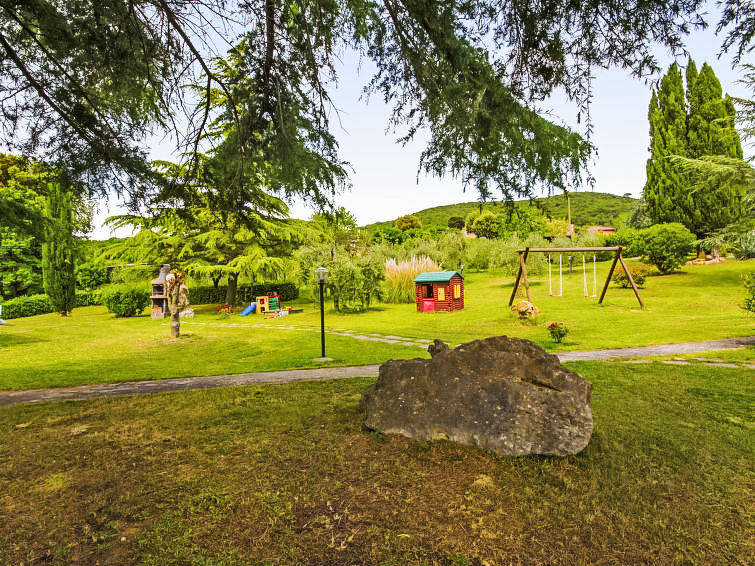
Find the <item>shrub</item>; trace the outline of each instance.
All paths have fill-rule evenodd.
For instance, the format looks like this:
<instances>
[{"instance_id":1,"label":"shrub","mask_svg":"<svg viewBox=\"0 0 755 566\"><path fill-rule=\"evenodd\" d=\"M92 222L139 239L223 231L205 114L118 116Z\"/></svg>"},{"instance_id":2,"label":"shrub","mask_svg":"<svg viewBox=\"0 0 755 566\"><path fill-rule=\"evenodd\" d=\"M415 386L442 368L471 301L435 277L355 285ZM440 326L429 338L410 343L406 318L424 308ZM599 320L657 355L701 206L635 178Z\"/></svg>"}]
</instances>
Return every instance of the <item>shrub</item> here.
<instances>
[{"instance_id":1,"label":"shrub","mask_svg":"<svg viewBox=\"0 0 755 566\"><path fill-rule=\"evenodd\" d=\"M744 282L747 293L744 302L744 308L750 312L755 313L755 271L745 275L744 278Z\"/></svg>"},{"instance_id":2,"label":"shrub","mask_svg":"<svg viewBox=\"0 0 755 566\"><path fill-rule=\"evenodd\" d=\"M107 268L104 266L89 263L78 266L76 269L76 281L78 286L83 289L90 290L102 286L107 280Z\"/></svg>"},{"instance_id":3,"label":"shrub","mask_svg":"<svg viewBox=\"0 0 755 566\"><path fill-rule=\"evenodd\" d=\"M635 283L639 287L643 287L646 279L652 272L651 266L641 264L639 265L628 265L629 270ZM629 280L621 266L617 265L612 276L612 282L616 285L625 288L631 287Z\"/></svg>"},{"instance_id":4,"label":"shrub","mask_svg":"<svg viewBox=\"0 0 755 566\"><path fill-rule=\"evenodd\" d=\"M427 257L416 257L412 256L410 260L398 262L392 258L385 261L385 276L383 300L389 303L411 303L415 302L415 287L414 278L422 272L433 271L439 271L440 269L437 264Z\"/></svg>"},{"instance_id":5,"label":"shrub","mask_svg":"<svg viewBox=\"0 0 755 566\"><path fill-rule=\"evenodd\" d=\"M81 307L97 305L102 305L102 293L98 289L93 291L76 291L75 304L76 307Z\"/></svg>"},{"instance_id":6,"label":"shrub","mask_svg":"<svg viewBox=\"0 0 755 566\"><path fill-rule=\"evenodd\" d=\"M458 231L444 233L437 241L436 245L440 254L438 263L446 270L461 270L462 265L467 264L467 250L468 240Z\"/></svg>"},{"instance_id":7,"label":"shrub","mask_svg":"<svg viewBox=\"0 0 755 566\"><path fill-rule=\"evenodd\" d=\"M548 330L551 337L556 343L561 343L564 338L568 335L569 329L564 322L553 322L548 325Z\"/></svg>"},{"instance_id":8,"label":"shrub","mask_svg":"<svg viewBox=\"0 0 755 566\"><path fill-rule=\"evenodd\" d=\"M638 230L632 228L628 228L620 231L615 234L606 235L604 242L604 246L621 246L625 248L624 257L634 257L642 255L641 243Z\"/></svg>"},{"instance_id":9,"label":"shrub","mask_svg":"<svg viewBox=\"0 0 755 566\"><path fill-rule=\"evenodd\" d=\"M395 228L396 228L402 231L405 231L409 229L416 229L421 228L422 225L420 220L417 216L409 214L411 215L406 215L399 218L395 221Z\"/></svg>"},{"instance_id":10,"label":"shrub","mask_svg":"<svg viewBox=\"0 0 755 566\"><path fill-rule=\"evenodd\" d=\"M639 237L643 256L642 260L656 266L662 274L669 273L678 269L692 250L696 238L686 227L679 223L669 223L667 224L657 224L641 231Z\"/></svg>"},{"instance_id":11,"label":"shrub","mask_svg":"<svg viewBox=\"0 0 755 566\"><path fill-rule=\"evenodd\" d=\"M236 295L236 301L238 304L249 303L255 300L257 296L280 294L281 301L291 301L299 298L299 290L295 283L287 282L281 282L279 283L264 283L252 285L238 285ZM213 286L197 286L189 288L189 299L191 304L220 304L224 303L227 289L224 285L216 288Z\"/></svg>"},{"instance_id":12,"label":"shrub","mask_svg":"<svg viewBox=\"0 0 755 566\"><path fill-rule=\"evenodd\" d=\"M469 241L467 255L468 267L472 269L481 270L488 269L490 265L491 255L495 244L494 241L485 239L473 239Z\"/></svg>"},{"instance_id":13,"label":"shrub","mask_svg":"<svg viewBox=\"0 0 755 566\"><path fill-rule=\"evenodd\" d=\"M114 285L103 290L102 295L102 299L109 312L113 313L118 317L130 317L141 313L150 303L150 292L146 287L141 286Z\"/></svg>"},{"instance_id":14,"label":"shrub","mask_svg":"<svg viewBox=\"0 0 755 566\"><path fill-rule=\"evenodd\" d=\"M47 295L43 294L24 296L15 298L3 303L2 318L10 320L11 319L33 316L52 312L52 305Z\"/></svg>"},{"instance_id":15,"label":"shrub","mask_svg":"<svg viewBox=\"0 0 755 566\"><path fill-rule=\"evenodd\" d=\"M747 233L741 235L737 241L736 250L736 257L739 259L751 259L755 258L755 233Z\"/></svg>"},{"instance_id":16,"label":"shrub","mask_svg":"<svg viewBox=\"0 0 755 566\"><path fill-rule=\"evenodd\" d=\"M457 216L450 216L447 222L447 227L461 230L465 225L465 221L463 217Z\"/></svg>"},{"instance_id":17,"label":"shrub","mask_svg":"<svg viewBox=\"0 0 755 566\"><path fill-rule=\"evenodd\" d=\"M471 232L478 236L490 239L494 239L498 237L500 232L499 215L485 210L483 213L476 217L471 226Z\"/></svg>"}]
</instances>

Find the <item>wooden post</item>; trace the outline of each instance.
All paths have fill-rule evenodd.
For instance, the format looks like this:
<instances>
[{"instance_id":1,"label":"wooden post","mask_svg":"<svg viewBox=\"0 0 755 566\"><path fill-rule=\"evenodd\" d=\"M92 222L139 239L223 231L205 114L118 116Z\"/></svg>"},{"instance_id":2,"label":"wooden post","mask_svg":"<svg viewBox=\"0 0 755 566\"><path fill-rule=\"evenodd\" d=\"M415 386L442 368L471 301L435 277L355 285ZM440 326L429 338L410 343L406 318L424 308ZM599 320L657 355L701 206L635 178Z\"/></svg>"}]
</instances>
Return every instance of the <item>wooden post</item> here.
<instances>
[{"instance_id":1,"label":"wooden post","mask_svg":"<svg viewBox=\"0 0 755 566\"><path fill-rule=\"evenodd\" d=\"M515 282L514 288L510 297L509 306L512 305L516 295L519 286L523 271L523 266L525 265L529 247L523 250L519 250L519 267ZM529 295L529 289L528 292Z\"/></svg>"},{"instance_id":2,"label":"wooden post","mask_svg":"<svg viewBox=\"0 0 755 566\"><path fill-rule=\"evenodd\" d=\"M526 247L524 254L520 254L520 266L522 274L523 279L523 283L525 288L528 302L532 303L530 290L526 268L526 258L528 254L528 250Z\"/></svg>"},{"instance_id":3,"label":"wooden post","mask_svg":"<svg viewBox=\"0 0 755 566\"><path fill-rule=\"evenodd\" d=\"M631 285L635 295L641 307L641 308L645 309L645 305L641 298L637 287L629 269L619 251L619 260Z\"/></svg>"},{"instance_id":4,"label":"wooden post","mask_svg":"<svg viewBox=\"0 0 755 566\"><path fill-rule=\"evenodd\" d=\"M602 304L603 299L609 285L611 278L613 272L621 254L622 247L618 247L608 274L601 294L599 299L598 304Z\"/></svg>"}]
</instances>

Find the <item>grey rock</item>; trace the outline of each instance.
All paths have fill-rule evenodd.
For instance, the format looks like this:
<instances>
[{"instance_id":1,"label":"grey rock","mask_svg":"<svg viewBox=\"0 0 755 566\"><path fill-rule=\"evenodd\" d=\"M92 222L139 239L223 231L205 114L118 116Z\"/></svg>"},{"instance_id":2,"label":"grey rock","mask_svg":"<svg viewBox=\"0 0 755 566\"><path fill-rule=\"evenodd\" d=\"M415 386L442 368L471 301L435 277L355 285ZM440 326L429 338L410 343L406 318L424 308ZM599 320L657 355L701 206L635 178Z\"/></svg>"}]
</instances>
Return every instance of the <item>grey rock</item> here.
<instances>
[{"instance_id":1,"label":"grey rock","mask_svg":"<svg viewBox=\"0 0 755 566\"><path fill-rule=\"evenodd\" d=\"M398 434L418 440L446 439L495 451L500 454L516 456L533 454L562 456L576 454L586 447L591 437L593 422L590 405L592 385L581 376L563 366L555 355L548 354L536 344L528 340L498 336L463 344L454 349L444 348L436 341L430 348L432 359L391 360L381 365L377 382L364 390L360 404L368 428L387 434Z\"/></svg>"}]
</instances>

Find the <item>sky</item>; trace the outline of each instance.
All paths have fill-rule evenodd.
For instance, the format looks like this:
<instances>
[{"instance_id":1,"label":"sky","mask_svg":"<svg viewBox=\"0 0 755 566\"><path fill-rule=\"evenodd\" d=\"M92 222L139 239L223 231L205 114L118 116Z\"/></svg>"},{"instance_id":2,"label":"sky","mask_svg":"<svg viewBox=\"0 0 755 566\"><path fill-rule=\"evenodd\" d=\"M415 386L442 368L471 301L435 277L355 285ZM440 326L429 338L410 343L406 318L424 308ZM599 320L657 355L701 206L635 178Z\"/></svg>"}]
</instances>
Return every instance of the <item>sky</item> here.
<instances>
[{"instance_id":1,"label":"sky","mask_svg":"<svg viewBox=\"0 0 755 566\"><path fill-rule=\"evenodd\" d=\"M378 95L365 100L363 89L372 76L370 62L350 54L344 57L339 74L339 88L331 93L339 116L332 115L332 129L339 143L341 158L351 164L351 189L338 195L335 200L336 206L342 206L355 216L359 225L394 219L402 215L437 206L478 200L474 187L463 188L459 181L449 178L440 179L418 173L419 160L426 137L420 135L408 145L402 145L396 141L400 133L386 131L390 110ZM591 111L594 128L592 141L598 150L589 169L595 178L595 191L640 198L645 180L645 166L649 153L649 128L647 116L651 85L621 69L596 70L593 85L594 96ZM750 99L751 95L738 81L740 77L732 68L730 56L717 57L723 37L715 36L714 25L705 30L692 32L686 42L687 49L699 69L705 61L711 65L722 84L723 92ZM577 106L555 96L543 104L562 122L576 131L584 133L576 120ZM95 239L131 235L127 229L114 232L101 224L105 217L123 211L115 199L102 204L95 220L96 231L89 236ZM151 152L155 158L170 158L171 140L156 140ZM306 219L315 211L301 202L290 203L292 217ZM656 51L663 73L674 60L668 53ZM752 148L745 147L745 157L752 156ZM716 22L719 18L715 14L706 19ZM575 190L590 191L589 186ZM678 64L687 65L684 58Z\"/></svg>"}]
</instances>

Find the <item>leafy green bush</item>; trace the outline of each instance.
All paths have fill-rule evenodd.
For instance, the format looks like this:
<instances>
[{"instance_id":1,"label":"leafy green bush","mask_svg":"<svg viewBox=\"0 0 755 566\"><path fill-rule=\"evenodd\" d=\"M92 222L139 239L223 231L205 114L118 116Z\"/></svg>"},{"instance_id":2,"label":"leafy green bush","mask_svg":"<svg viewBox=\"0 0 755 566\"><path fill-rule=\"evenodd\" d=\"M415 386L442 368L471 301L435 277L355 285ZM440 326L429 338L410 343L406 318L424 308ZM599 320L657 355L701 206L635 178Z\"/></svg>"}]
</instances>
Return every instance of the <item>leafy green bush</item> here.
<instances>
[{"instance_id":1,"label":"leafy green bush","mask_svg":"<svg viewBox=\"0 0 755 566\"><path fill-rule=\"evenodd\" d=\"M736 245L736 256L740 259L750 259L755 258L755 234L751 233L747 233L740 236Z\"/></svg>"},{"instance_id":2,"label":"leafy green bush","mask_svg":"<svg viewBox=\"0 0 755 566\"><path fill-rule=\"evenodd\" d=\"M15 298L3 303L2 318L10 320L11 319L33 316L52 312L52 305L47 295L43 294L24 296Z\"/></svg>"},{"instance_id":3,"label":"leafy green bush","mask_svg":"<svg viewBox=\"0 0 755 566\"><path fill-rule=\"evenodd\" d=\"M13 319L39 315L53 312L53 308L49 297L45 294L37 294L18 297L10 300L2 304L2 319ZM75 297L75 307L81 307L101 304L101 295L99 291L77 291Z\"/></svg>"},{"instance_id":4,"label":"leafy green bush","mask_svg":"<svg viewBox=\"0 0 755 566\"><path fill-rule=\"evenodd\" d=\"M485 211L476 217L471 226L471 232L482 238L494 239L498 237L500 232L499 215L487 211Z\"/></svg>"},{"instance_id":5,"label":"leafy green bush","mask_svg":"<svg viewBox=\"0 0 755 566\"><path fill-rule=\"evenodd\" d=\"M106 283L107 279L107 269L105 266L88 263L76 267L76 281L79 288L89 290L97 288Z\"/></svg>"},{"instance_id":6,"label":"leafy green bush","mask_svg":"<svg viewBox=\"0 0 755 566\"><path fill-rule=\"evenodd\" d=\"M460 230L464 228L465 222L463 217L459 216L450 216L447 222L447 227Z\"/></svg>"},{"instance_id":7,"label":"leafy green bush","mask_svg":"<svg viewBox=\"0 0 755 566\"><path fill-rule=\"evenodd\" d=\"M148 288L141 286L114 285L104 289L102 293L102 299L109 312L113 313L118 317L130 317L141 313L150 303L150 292Z\"/></svg>"},{"instance_id":8,"label":"leafy green bush","mask_svg":"<svg viewBox=\"0 0 755 566\"><path fill-rule=\"evenodd\" d=\"M551 337L556 343L561 343L568 334L570 330L564 322L557 321L549 324L548 326L548 330Z\"/></svg>"},{"instance_id":9,"label":"leafy green bush","mask_svg":"<svg viewBox=\"0 0 755 566\"><path fill-rule=\"evenodd\" d=\"M491 254L495 245L494 240L482 239L471 239L468 244L467 261L468 263L467 268L478 270L484 270L490 267Z\"/></svg>"},{"instance_id":10,"label":"leafy green bush","mask_svg":"<svg viewBox=\"0 0 755 566\"><path fill-rule=\"evenodd\" d=\"M639 232L639 236L642 253L642 260L656 266L663 275L677 270L685 260L688 254L693 251L695 237L686 227L679 223L669 223L665 224L657 224Z\"/></svg>"},{"instance_id":11,"label":"leafy green bush","mask_svg":"<svg viewBox=\"0 0 755 566\"><path fill-rule=\"evenodd\" d=\"M634 257L642 255L641 243L638 230L631 228L621 230L614 234L606 235L604 242L604 246L621 246L625 248L623 255L626 257Z\"/></svg>"},{"instance_id":12,"label":"leafy green bush","mask_svg":"<svg viewBox=\"0 0 755 566\"><path fill-rule=\"evenodd\" d=\"M394 224L396 228L402 231L405 231L409 229L417 229L422 227L422 224L420 220L417 216L409 214L401 217L396 220Z\"/></svg>"},{"instance_id":13,"label":"leafy green bush","mask_svg":"<svg viewBox=\"0 0 755 566\"><path fill-rule=\"evenodd\" d=\"M744 302L744 308L750 312L755 313L755 272L751 272L751 273L744 275L744 282L747 293Z\"/></svg>"},{"instance_id":14,"label":"leafy green bush","mask_svg":"<svg viewBox=\"0 0 755 566\"><path fill-rule=\"evenodd\" d=\"M629 270L635 283L639 287L643 287L646 279L652 272L651 266L641 264L639 265L628 265ZM611 278L614 284L624 288L628 288L631 287L629 280L621 266L617 266Z\"/></svg>"},{"instance_id":15,"label":"leafy green bush","mask_svg":"<svg viewBox=\"0 0 755 566\"><path fill-rule=\"evenodd\" d=\"M92 291L76 291L75 302L75 307L81 307L97 305L102 305L102 294L100 290L94 290Z\"/></svg>"}]
</instances>

